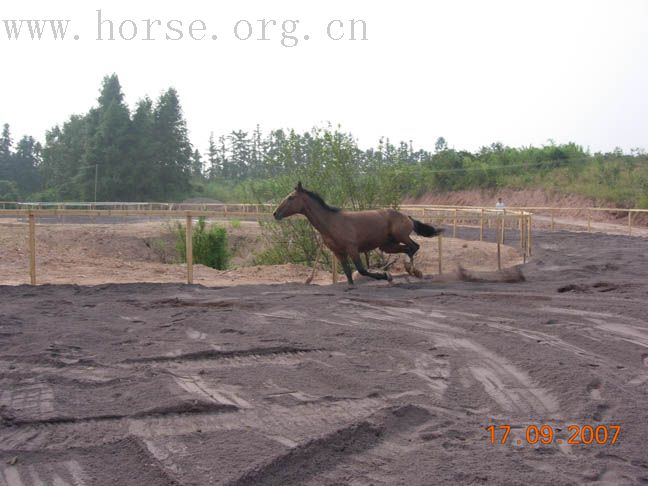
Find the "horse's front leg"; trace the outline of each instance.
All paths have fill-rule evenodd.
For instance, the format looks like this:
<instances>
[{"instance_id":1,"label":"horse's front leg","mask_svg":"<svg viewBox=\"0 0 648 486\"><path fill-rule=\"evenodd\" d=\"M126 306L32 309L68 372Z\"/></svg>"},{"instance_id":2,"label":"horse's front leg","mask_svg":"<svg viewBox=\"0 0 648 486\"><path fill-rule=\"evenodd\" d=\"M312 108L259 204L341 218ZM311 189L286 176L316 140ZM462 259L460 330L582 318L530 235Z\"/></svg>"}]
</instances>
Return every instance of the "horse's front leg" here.
<instances>
[{"instance_id":1,"label":"horse's front leg","mask_svg":"<svg viewBox=\"0 0 648 486\"><path fill-rule=\"evenodd\" d=\"M379 280L386 280L391 281L392 279L391 275L386 272L382 273L376 272L371 272L366 269L363 264L358 251L351 254L352 260L358 271L361 275L370 277L371 278Z\"/></svg>"},{"instance_id":2,"label":"horse's front leg","mask_svg":"<svg viewBox=\"0 0 648 486\"><path fill-rule=\"evenodd\" d=\"M347 278L348 284L348 285L353 286L352 269L346 256L347 255L341 254L335 254L335 256L339 261Z\"/></svg>"}]
</instances>

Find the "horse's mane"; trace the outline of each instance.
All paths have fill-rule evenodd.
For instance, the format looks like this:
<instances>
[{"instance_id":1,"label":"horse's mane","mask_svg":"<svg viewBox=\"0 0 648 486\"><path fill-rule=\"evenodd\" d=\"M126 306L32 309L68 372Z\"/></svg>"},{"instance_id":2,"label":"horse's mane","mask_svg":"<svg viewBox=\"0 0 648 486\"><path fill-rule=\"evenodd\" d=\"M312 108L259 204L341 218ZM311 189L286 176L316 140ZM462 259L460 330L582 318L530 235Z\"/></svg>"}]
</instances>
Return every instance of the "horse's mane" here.
<instances>
[{"instance_id":1,"label":"horse's mane","mask_svg":"<svg viewBox=\"0 0 648 486\"><path fill-rule=\"evenodd\" d=\"M324 209L331 212L339 212L340 208L335 207L328 205L320 195L314 192L304 189L302 189L303 192L316 202Z\"/></svg>"}]
</instances>

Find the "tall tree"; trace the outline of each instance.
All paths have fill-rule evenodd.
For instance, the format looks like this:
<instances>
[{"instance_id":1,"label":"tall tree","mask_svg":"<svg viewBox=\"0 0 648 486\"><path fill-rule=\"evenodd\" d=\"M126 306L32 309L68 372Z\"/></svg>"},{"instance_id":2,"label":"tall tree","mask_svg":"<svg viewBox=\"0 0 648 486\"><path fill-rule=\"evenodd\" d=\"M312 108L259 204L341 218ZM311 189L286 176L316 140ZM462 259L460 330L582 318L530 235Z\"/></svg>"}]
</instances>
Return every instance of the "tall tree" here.
<instances>
[{"instance_id":1,"label":"tall tree","mask_svg":"<svg viewBox=\"0 0 648 486\"><path fill-rule=\"evenodd\" d=\"M56 126L46 132L46 144L42 151L42 162L40 166L40 171L44 187L47 191L41 196L46 199L67 200L80 198L80 190L77 176L83 161L89 137L89 129L88 116L73 115L62 127Z\"/></svg>"},{"instance_id":2,"label":"tall tree","mask_svg":"<svg viewBox=\"0 0 648 486\"><path fill-rule=\"evenodd\" d=\"M251 144L247 132L246 132L240 130L231 132L229 136L231 151L231 156L224 171L227 178L233 180L239 180L247 176L250 167L251 157Z\"/></svg>"},{"instance_id":3,"label":"tall tree","mask_svg":"<svg viewBox=\"0 0 648 486\"><path fill-rule=\"evenodd\" d=\"M2 133L0 136L0 180L10 180L12 177L11 170L12 160L12 154L11 150L13 143L11 136L9 124L5 123L3 126Z\"/></svg>"},{"instance_id":4,"label":"tall tree","mask_svg":"<svg viewBox=\"0 0 648 486\"><path fill-rule=\"evenodd\" d=\"M207 156L209 178L214 179L220 172L220 167L218 163L218 154L216 145L214 140L214 136L213 132L210 133L209 142Z\"/></svg>"},{"instance_id":5,"label":"tall tree","mask_svg":"<svg viewBox=\"0 0 648 486\"><path fill-rule=\"evenodd\" d=\"M40 189L41 184L39 170L41 158L41 145L32 136L24 136L17 144L15 153L12 158L13 160L13 180L15 181L19 191L23 194L30 194Z\"/></svg>"},{"instance_id":6,"label":"tall tree","mask_svg":"<svg viewBox=\"0 0 648 486\"><path fill-rule=\"evenodd\" d=\"M156 126L155 135L158 149L157 160L160 177L159 182L164 198L171 198L175 195L188 190L191 173L191 163L192 147L189 141L187 128L177 92L174 88L170 88L161 95L155 107L155 118Z\"/></svg>"},{"instance_id":7,"label":"tall tree","mask_svg":"<svg viewBox=\"0 0 648 486\"><path fill-rule=\"evenodd\" d=\"M193 177L199 178L203 178L203 166L202 157L199 150L195 149L192 154L191 159L191 170Z\"/></svg>"},{"instance_id":8,"label":"tall tree","mask_svg":"<svg viewBox=\"0 0 648 486\"><path fill-rule=\"evenodd\" d=\"M131 161L129 157L131 139L130 135L131 123L129 110L124 102L124 98L117 74L104 77L100 95L98 99L99 106L91 111L88 118L90 134L86 151L79 170L78 176L81 192L81 197L85 200L109 200L122 201L131 197L134 193L136 182L133 177ZM95 177L98 172L97 189L95 195Z\"/></svg>"},{"instance_id":9,"label":"tall tree","mask_svg":"<svg viewBox=\"0 0 648 486\"><path fill-rule=\"evenodd\" d=\"M139 201L160 199L162 195L158 184L159 172L159 167L157 163L158 151L157 142L155 138L156 130L155 114L152 99L145 97L137 102L131 125L131 152L130 159L133 165L132 174L134 181L134 195L130 197Z\"/></svg>"}]
</instances>

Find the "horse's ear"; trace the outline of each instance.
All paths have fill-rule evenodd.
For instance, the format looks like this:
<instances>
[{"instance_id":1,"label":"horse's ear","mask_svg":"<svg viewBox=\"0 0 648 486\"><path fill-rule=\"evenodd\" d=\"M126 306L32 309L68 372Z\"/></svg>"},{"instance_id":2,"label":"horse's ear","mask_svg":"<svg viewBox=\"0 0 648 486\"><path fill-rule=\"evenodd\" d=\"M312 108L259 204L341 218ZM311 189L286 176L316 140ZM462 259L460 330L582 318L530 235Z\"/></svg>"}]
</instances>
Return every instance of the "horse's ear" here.
<instances>
[{"instance_id":1,"label":"horse's ear","mask_svg":"<svg viewBox=\"0 0 648 486\"><path fill-rule=\"evenodd\" d=\"M301 192L303 189L301 181L298 181L297 185L295 189L297 190L295 191Z\"/></svg>"}]
</instances>

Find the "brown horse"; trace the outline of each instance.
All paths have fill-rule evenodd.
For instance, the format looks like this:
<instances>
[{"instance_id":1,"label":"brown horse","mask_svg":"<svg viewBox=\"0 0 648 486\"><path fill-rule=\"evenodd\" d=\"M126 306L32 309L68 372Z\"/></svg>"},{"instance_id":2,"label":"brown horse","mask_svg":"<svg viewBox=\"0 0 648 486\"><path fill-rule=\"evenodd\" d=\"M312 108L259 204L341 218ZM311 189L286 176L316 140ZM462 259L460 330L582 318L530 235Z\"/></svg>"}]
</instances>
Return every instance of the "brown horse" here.
<instances>
[{"instance_id":1,"label":"brown horse","mask_svg":"<svg viewBox=\"0 0 648 486\"><path fill-rule=\"evenodd\" d=\"M329 206L319 195L303 188L300 181L293 192L286 197L273 213L277 220L296 214L303 214L322 236L323 242L335 255L342 265L349 284L353 285L352 270L346 258L350 257L360 274L371 278L391 280L389 273L368 272L361 261L360 254L378 248L387 253L404 253L409 256L410 264L405 266L409 273L420 277L422 273L414 268L413 258L420 246L409 237L412 232L425 237L431 237L437 235L443 231L415 220L393 209L385 209L351 212Z\"/></svg>"}]
</instances>

